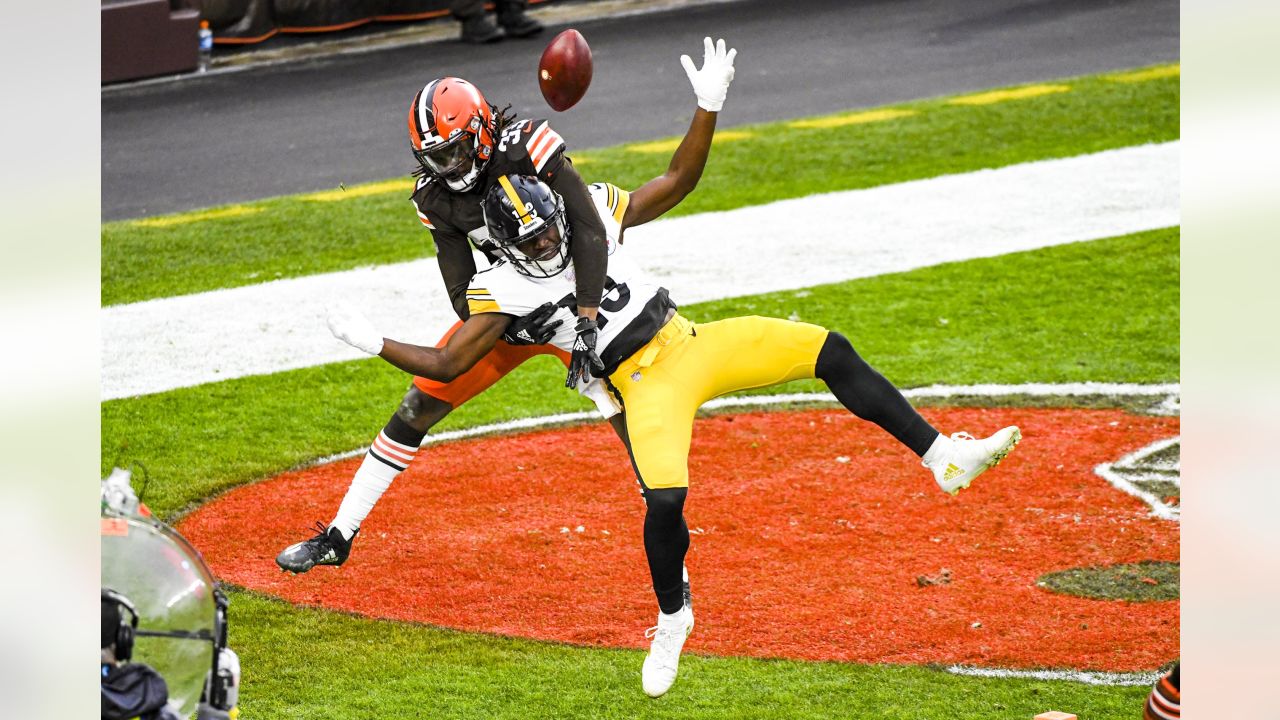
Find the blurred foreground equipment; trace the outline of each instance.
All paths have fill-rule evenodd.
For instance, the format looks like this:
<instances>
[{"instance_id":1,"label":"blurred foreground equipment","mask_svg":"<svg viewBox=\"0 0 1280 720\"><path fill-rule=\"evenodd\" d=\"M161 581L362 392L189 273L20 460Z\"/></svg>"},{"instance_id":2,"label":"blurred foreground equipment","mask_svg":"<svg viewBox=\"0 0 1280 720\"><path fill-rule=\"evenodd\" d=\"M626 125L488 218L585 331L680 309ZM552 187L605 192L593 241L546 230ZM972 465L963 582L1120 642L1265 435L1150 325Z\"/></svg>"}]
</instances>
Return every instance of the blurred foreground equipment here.
<instances>
[{"instance_id":1,"label":"blurred foreground equipment","mask_svg":"<svg viewBox=\"0 0 1280 720\"><path fill-rule=\"evenodd\" d=\"M227 601L198 551L181 535L166 523L137 514L144 507L132 491L129 471L117 469L102 482L101 547L101 586L129 599L138 621L132 645L132 659L154 668L167 682L171 704L186 718L198 709L200 720L235 717L240 675L239 660L228 646Z\"/></svg>"}]
</instances>

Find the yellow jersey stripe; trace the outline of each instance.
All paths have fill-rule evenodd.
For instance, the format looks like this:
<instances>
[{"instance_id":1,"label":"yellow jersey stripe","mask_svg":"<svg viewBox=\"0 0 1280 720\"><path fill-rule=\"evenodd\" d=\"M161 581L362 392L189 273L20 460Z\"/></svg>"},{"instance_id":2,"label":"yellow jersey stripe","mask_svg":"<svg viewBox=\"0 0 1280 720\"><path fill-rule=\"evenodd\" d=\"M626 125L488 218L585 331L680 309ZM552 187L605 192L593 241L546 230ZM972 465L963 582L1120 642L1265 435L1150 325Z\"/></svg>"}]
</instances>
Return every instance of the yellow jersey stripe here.
<instances>
[{"instance_id":1,"label":"yellow jersey stripe","mask_svg":"<svg viewBox=\"0 0 1280 720\"><path fill-rule=\"evenodd\" d=\"M616 221L621 224L629 203L629 193L615 187L618 196L617 205L613 212L613 216Z\"/></svg>"},{"instance_id":2,"label":"yellow jersey stripe","mask_svg":"<svg viewBox=\"0 0 1280 720\"><path fill-rule=\"evenodd\" d=\"M478 314L487 313L502 312L499 306L494 300L488 299L481 300L469 298L468 303L469 312L473 315Z\"/></svg>"}]
</instances>

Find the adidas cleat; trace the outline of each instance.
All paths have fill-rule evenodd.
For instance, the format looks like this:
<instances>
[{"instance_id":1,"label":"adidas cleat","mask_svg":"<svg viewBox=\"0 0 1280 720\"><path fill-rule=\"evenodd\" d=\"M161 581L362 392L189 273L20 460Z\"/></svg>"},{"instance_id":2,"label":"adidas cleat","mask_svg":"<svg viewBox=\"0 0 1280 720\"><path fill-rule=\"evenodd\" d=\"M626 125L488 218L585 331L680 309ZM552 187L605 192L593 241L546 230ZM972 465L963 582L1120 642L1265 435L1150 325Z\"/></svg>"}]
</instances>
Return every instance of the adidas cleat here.
<instances>
[{"instance_id":1,"label":"adidas cleat","mask_svg":"<svg viewBox=\"0 0 1280 720\"><path fill-rule=\"evenodd\" d=\"M1009 426L984 439L975 439L967 433L959 432L952 435L945 454L930 467L941 490L952 495L969 486L974 479L1003 460L1022 438L1018 426Z\"/></svg>"},{"instance_id":2,"label":"adidas cleat","mask_svg":"<svg viewBox=\"0 0 1280 720\"><path fill-rule=\"evenodd\" d=\"M642 671L642 686L645 693L651 697L657 698L666 693L676 680L680 656L684 643L694 627L694 618L692 608L686 605L677 613L670 616L660 613L657 625L646 631L646 637L652 639L650 651L643 662Z\"/></svg>"},{"instance_id":3,"label":"adidas cleat","mask_svg":"<svg viewBox=\"0 0 1280 720\"><path fill-rule=\"evenodd\" d=\"M316 522L318 534L307 540L291 545L280 552L276 559L277 565L287 572L296 574L306 572L317 565L341 566L349 556L357 529L350 540L344 539L338 528L326 526L322 523Z\"/></svg>"}]
</instances>

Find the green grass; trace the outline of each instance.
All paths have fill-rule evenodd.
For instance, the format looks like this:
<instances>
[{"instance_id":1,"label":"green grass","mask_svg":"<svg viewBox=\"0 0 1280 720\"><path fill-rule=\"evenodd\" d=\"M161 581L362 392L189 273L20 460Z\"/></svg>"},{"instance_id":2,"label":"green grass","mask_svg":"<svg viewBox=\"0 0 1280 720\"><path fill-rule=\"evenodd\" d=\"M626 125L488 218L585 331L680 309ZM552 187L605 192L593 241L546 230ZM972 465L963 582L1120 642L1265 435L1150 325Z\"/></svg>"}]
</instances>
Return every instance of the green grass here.
<instances>
[{"instance_id":1,"label":"green grass","mask_svg":"<svg viewBox=\"0 0 1280 720\"><path fill-rule=\"evenodd\" d=\"M705 718L965 718L1025 720L1049 709L1069 710L1088 720L1137 717L1148 687L1097 687L1065 682L960 677L929 668L683 656L679 682L667 696L655 701L642 694L639 681L641 652L577 647L449 631L296 607L248 592L231 593L231 641L246 668L242 690L242 717L308 720L348 720L352 718L678 718L686 720Z\"/></svg>"},{"instance_id":2,"label":"green grass","mask_svg":"<svg viewBox=\"0 0 1280 720\"><path fill-rule=\"evenodd\" d=\"M1139 563L1068 569L1047 574L1037 579L1037 584L1050 590L1069 595L1106 600L1125 600L1138 602L1175 600L1179 598L1180 574L1180 564L1174 562L1144 561Z\"/></svg>"},{"instance_id":3,"label":"green grass","mask_svg":"<svg viewBox=\"0 0 1280 720\"><path fill-rule=\"evenodd\" d=\"M1179 230L1169 229L958 263L813 288L688 306L681 311L696 322L747 314L798 318L839 330L896 385L907 387L936 383L1113 381L1142 383L1177 381L1179 369ZM102 455L104 475L113 463L139 460L152 474L146 501L161 517L169 517L215 493L322 456L365 445L388 418L407 385L407 377L380 360L370 359L221 382L102 404ZM506 419L588 408L577 395L560 387L564 368L551 358L539 358L450 416L439 429L467 427ZM786 385L785 391L821 388L811 381Z\"/></svg>"},{"instance_id":4,"label":"green grass","mask_svg":"<svg viewBox=\"0 0 1280 720\"><path fill-rule=\"evenodd\" d=\"M676 215L735 208L817 193L857 188L1179 138L1179 77L1124 84L1093 76L1066 80L1072 91L982 106L948 105L942 98L893 106L917 113L909 117L823 129L797 129L781 123L733 128L754 133L756 137L717 144L697 192L669 214ZM430 256L435 250L410 207L407 190L333 202L315 202L292 196L245 204L255 213L156 228L125 221L105 224L102 233L102 304L109 305ZM665 170L670 152L640 153L618 148L572 152L588 180L607 180L632 189Z\"/></svg>"}]
</instances>

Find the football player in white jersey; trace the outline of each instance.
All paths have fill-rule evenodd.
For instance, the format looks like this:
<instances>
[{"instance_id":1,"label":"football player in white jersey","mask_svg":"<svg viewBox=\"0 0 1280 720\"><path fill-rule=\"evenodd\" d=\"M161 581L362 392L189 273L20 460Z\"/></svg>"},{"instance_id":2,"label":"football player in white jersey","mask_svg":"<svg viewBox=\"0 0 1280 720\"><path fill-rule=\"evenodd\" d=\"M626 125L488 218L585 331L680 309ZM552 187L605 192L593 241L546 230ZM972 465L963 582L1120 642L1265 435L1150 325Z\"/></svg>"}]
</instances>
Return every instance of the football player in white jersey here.
<instances>
[{"instance_id":1,"label":"football player in white jersey","mask_svg":"<svg viewBox=\"0 0 1280 720\"><path fill-rule=\"evenodd\" d=\"M1022 435L1013 425L979 441L963 433L942 435L917 413L897 389L860 357L846 337L812 324L752 316L695 324L680 315L667 291L628 259L622 235L627 228L652 220L678 201L665 174L628 193L610 184L594 184L589 189L605 226L609 257L605 291L597 317L598 333L579 332L591 319L577 316L576 328L566 321L549 341L564 350L573 350L580 337L596 337L599 363L579 390L591 396L606 416L623 412L624 437L646 502L644 545L659 609L657 625L647 633L653 640L642 669L642 688L653 698L664 694L676 680L680 651L693 626L693 612L687 601L683 563L690 536L682 513L689 485L687 461L695 412L706 401L723 394L805 378L821 378L844 406L859 417L874 422L918 455L942 490L953 495L1008 454ZM557 306L555 318L574 318L574 266L567 248L574 228L565 219L563 199L534 176L505 176L485 195L484 210L489 233L505 260L476 275L467 291L470 316L442 348L422 347L383 337L366 318L347 307L330 310L330 329L342 340L413 374L448 382L489 352L512 321L550 302ZM696 138L697 116L690 134Z\"/></svg>"}]
</instances>

